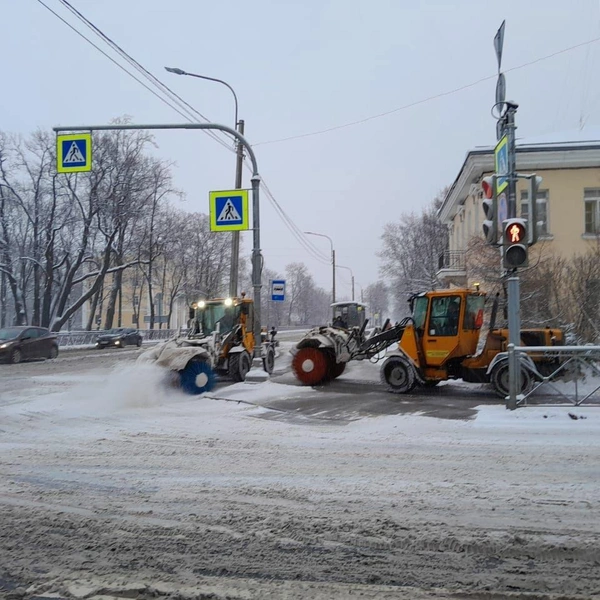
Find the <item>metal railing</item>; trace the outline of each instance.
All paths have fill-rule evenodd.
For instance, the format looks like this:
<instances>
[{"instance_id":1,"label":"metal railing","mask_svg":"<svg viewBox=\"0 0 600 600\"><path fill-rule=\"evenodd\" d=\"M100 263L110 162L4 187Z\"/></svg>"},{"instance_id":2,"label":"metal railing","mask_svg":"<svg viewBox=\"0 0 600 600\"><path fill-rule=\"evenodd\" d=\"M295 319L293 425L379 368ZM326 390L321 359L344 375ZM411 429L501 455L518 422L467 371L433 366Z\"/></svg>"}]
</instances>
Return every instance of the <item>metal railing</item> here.
<instances>
[{"instance_id":1,"label":"metal railing","mask_svg":"<svg viewBox=\"0 0 600 600\"><path fill-rule=\"evenodd\" d=\"M106 333L106 331L100 330L95 331L59 332L57 334L59 347L88 346L93 346L96 342L98 336ZM144 341L154 341L167 339L177 334L180 330L176 329L155 329L153 330L139 330L142 336Z\"/></svg>"},{"instance_id":2,"label":"metal railing","mask_svg":"<svg viewBox=\"0 0 600 600\"><path fill-rule=\"evenodd\" d=\"M560 398L577 407L585 403L600 404L600 346L545 346L533 347L514 346L510 343L507 354L509 361L515 360L514 364L520 363L522 368L528 372L524 375L532 379L531 384L516 399L516 406L525 406L529 398L536 392L535 405L543 404L545 399L550 404L556 404ZM545 366L543 374L538 367ZM536 359L541 359L536 364ZM540 391L545 394L540 396Z\"/></svg>"},{"instance_id":3,"label":"metal railing","mask_svg":"<svg viewBox=\"0 0 600 600\"><path fill-rule=\"evenodd\" d=\"M438 269L444 269L464 271L465 267L465 259L466 251L453 251L447 250L439 256L438 265Z\"/></svg>"}]
</instances>

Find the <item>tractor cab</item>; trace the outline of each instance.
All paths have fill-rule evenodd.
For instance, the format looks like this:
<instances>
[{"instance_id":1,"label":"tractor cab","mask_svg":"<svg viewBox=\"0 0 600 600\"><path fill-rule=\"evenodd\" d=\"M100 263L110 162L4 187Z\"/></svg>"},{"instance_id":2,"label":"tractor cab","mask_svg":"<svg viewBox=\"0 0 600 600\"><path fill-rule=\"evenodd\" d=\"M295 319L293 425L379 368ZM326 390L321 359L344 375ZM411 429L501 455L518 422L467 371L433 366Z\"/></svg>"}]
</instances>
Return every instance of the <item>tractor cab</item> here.
<instances>
[{"instance_id":1,"label":"tractor cab","mask_svg":"<svg viewBox=\"0 0 600 600\"><path fill-rule=\"evenodd\" d=\"M332 326L337 328L346 329L350 329L354 327L362 328L363 325L366 319L366 311L367 305L359 302L350 301L346 302L338 302L331 305L333 312L333 317Z\"/></svg>"},{"instance_id":2,"label":"tractor cab","mask_svg":"<svg viewBox=\"0 0 600 600\"><path fill-rule=\"evenodd\" d=\"M440 366L452 358L464 357L475 354L479 339L480 330L483 324L483 312L485 300L485 294L468 289L449 289L418 294L409 299L416 336L420 343L421 356L426 366Z\"/></svg>"},{"instance_id":3,"label":"tractor cab","mask_svg":"<svg viewBox=\"0 0 600 600\"><path fill-rule=\"evenodd\" d=\"M253 301L242 296L241 298L232 298L201 300L192 305L193 318L190 335L204 337L217 333L223 340L227 339L231 343L241 343L250 351L255 345L252 337L254 310ZM229 340L231 333L236 339Z\"/></svg>"}]
</instances>

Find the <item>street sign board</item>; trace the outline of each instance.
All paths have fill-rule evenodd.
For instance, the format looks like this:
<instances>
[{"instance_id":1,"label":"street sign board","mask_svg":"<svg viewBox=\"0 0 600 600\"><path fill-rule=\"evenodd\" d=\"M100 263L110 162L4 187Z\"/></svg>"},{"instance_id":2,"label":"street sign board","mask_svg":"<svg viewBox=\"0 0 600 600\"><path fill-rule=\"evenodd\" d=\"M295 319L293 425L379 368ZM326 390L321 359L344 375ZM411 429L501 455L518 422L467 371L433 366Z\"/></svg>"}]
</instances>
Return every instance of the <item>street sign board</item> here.
<instances>
[{"instance_id":1,"label":"street sign board","mask_svg":"<svg viewBox=\"0 0 600 600\"><path fill-rule=\"evenodd\" d=\"M223 191L211 191L209 195L210 231L240 231L249 229L248 190L227 190Z\"/></svg>"},{"instance_id":2,"label":"street sign board","mask_svg":"<svg viewBox=\"0 0 600 600\"><path fill-rule=\"evenodd\" d=\"M494 38L494 46L496 54L498 65L498 72L501 68L501 62L502 58L504 35L505 25L505 21L503 21Z\"/></svg>"},{"instance_id":3,"label":"street sign board","mask_svg":"<svg viewBox=\"0 0 600 600\"><path fill-rule=\"evenodd\" d=\"M497 81L496 92L495 101L496 99L496 104L500 104L505 102L506 96L506 82L505 77L503 73L499 73Z\"/></svg>"},{"instance_id":4,"label":"street sign board","mask_svg":"<svg viewBox=\"0 0 600 600\"><path fill-rule=\"evenodd\" d=\"M285 290L286 280L272 280L271 285L271 300L277 302L281 302L285 301Z\"/></svg>"},{"instance_id":5,"label":"street sign board","mask_svg":"<svg viewBox=\"0 0 600 600\"><path fill-rule=\"evenodd\" d=\"M494 154L495 158L496 185L497 185L496 192L499 195L508 185L508 137L506 134L498 143L495 148Z\"/></svg>"},{"instance_id":6,"label":"street sign board","mask_svg":"<svg viewBox=\"0 0 600 600\"><path fill-rule=\"evenodd\" d=\"M508 201L507 197L506 192L503 192L497 196L498 208L497 207L498 212L498 222L501 223L507 219L508 219Z\"/></svg>"},{"instance_id":7,"label":"street sign board","mask_svg":"<svg viewBox=\"0 0 600 600\"><path fill-rule=\"evenodd\" d=\"M67 173L91 171L92 167L92 138L91 133L80 133L76 134L61 134L57 135L57 171L60 173Z\"/></svg>"}]
</instances>

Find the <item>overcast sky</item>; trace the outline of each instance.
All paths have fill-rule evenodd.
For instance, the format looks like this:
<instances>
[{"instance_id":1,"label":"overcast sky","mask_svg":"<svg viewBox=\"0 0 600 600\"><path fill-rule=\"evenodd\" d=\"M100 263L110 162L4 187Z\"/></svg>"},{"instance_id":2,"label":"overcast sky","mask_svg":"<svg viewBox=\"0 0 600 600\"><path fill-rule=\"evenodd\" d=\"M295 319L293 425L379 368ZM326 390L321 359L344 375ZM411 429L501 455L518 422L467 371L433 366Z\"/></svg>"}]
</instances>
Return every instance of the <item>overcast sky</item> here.
<instances>
[{"instance_id":1,"label":"overcast sky","mask_svg":"<svg viewBox=\"0 0 600 600\"><path fill-rule=\"evenodd\" d=\"M384 224L427 205L441 188L452 183L469 148L495 143L495 123L490 114L496 84L492 78L461 91L332 132L275 143L263 143L362 120L474 82L496 73L493 37L502 20L506 19L503 67L507 70L600 36L600 0L507 0L495 3L479 0L433 1L365 0L70 0L88 19L211 121L233 125L234 111L232 94L220 84L165 73L165 64L225 80L236 90L248 140L254 145L261 174L287 215L301 228L332 236L339 263L352 267L358 287L378 280L380 239ZM3 28L0 43L3 58L0 129L25 135L39 127L47 129L57 125L103 124L118 116L130 115L135 123L177 123L185 120L86 42L36 0L1 0ZM507 73L507 96L519 103L518 135L522 137L592 128L600 122L599 46L596 42ZM208 212L208 191L233 187L235 155L199 131L156 132L160 156L176 161L175 184L187 194L186 209ZM281 271L291 261L305 261L320 286L331 289L331 268L311 256L292 235L263 194L261 206L262 247L267 267ZM69 13L59 0L42 1L113 56L106 46ZM350 295L348 273L338 273L339 295ZM312 237L310 241L328 256L328 240ZM251 248L251 232L243 233L245 251Z\"/></svg>"}]
</instances>

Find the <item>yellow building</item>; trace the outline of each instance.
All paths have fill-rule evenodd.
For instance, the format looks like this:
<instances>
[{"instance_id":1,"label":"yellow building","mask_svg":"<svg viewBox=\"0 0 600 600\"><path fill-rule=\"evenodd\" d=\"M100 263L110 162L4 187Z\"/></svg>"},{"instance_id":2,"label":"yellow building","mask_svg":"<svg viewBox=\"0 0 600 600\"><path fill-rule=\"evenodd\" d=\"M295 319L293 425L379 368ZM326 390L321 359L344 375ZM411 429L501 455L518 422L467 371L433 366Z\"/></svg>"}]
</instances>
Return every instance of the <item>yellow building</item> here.
<instances>
[{"instance_id":1,"label":"yellow building","mask_svg":"<svg viewBox=\"0 0 600 600\"><path fill-rule=\"evenodd\" d=\"M584 131L565 138L566 142L538 139L517 141L517 172L526 174L536 173L543 178L537 200L539 241L534 247L536 252L568 258L596 247L600 240L600 136L586 136ZM494 172L494 147L475 148L469 152L456 179L447 194L438 214L439 218L449 229L449 249L440 259L438 276L444 284L462 286L472 284L469 266L477 257L472 256L475 247L481 251L481 245L473 244L474 237L483 238L482 224L484 219L481 184L482 178ZM517 186L517 216L527 218L529 211L528 183L522 179Z\"/></svg>"}]
</instances>

